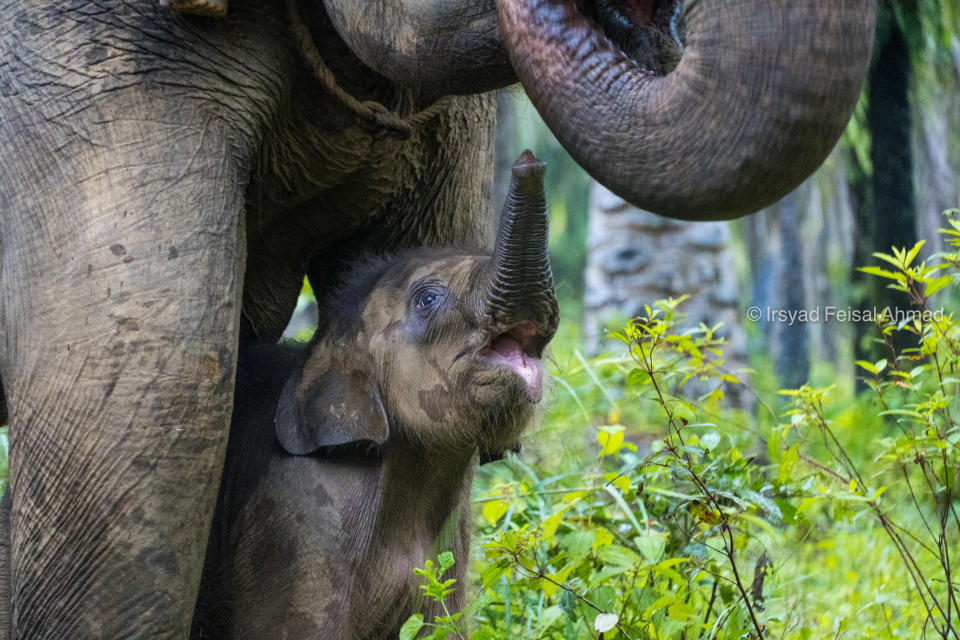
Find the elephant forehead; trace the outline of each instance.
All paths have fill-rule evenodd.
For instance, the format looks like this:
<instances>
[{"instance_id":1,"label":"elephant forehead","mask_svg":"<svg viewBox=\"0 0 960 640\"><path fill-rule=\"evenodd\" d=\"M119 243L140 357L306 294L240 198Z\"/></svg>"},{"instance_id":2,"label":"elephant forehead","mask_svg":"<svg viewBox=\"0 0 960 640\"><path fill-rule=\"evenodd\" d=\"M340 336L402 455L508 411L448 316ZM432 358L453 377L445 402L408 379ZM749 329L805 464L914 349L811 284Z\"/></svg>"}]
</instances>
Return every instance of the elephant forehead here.
<instances>
[{"instance_id":1,"label":"elephant forehead","mask_svg":"<svg viewBox=\"0 0 960 640\"><path fill-rule=\"evenodd\" d=\"M452 283L470 276L476 269L480 263L489 261L489 257L472 255L455 255L417 263L415 263L407 279L408 286L414 283L426 280L434 280L440 283Z\"/></svg>"}]
</instances>

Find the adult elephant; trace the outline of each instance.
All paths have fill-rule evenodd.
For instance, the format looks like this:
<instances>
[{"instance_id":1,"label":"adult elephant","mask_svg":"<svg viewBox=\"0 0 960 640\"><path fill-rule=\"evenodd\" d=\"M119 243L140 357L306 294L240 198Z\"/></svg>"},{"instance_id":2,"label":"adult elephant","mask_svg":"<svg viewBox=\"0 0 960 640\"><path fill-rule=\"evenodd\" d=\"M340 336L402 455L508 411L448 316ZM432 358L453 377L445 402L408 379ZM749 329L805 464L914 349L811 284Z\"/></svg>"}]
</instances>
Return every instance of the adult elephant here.
<instances>
[{"instance_id":1,"label":"adult elephant","mask_svg":"<svg viewBox=\"0 0 960 640\"><path fill-rule=\"evenodd\" d=\"M0 319L0 373L8 401L10 430L10 629L17 638L186 638L226 441L239 336L277 337L294 305L303 272L323 288L355 254L418 244L484 246L491 242L490 185L494 104L488 91L519 79L562 142L600 181L642 207L680 218L727 218L748 213L782 196L820 163L850 116L869 57L874 9L871 0L691 0L679 22L675 0L499 0L387 0L286 3L233 0L226 18L184 16L146 0L0 0ZM174 4L203 8L205 0L174 0Z\"/></svg>"}]
</instances>

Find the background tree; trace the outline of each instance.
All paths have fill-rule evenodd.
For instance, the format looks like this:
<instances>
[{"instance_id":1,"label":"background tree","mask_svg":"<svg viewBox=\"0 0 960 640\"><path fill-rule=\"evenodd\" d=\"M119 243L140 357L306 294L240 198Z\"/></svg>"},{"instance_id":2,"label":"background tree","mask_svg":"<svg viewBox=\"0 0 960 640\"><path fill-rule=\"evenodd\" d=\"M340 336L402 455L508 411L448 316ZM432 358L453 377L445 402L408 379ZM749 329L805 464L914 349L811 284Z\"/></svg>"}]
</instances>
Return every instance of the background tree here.
<instances>
[{"instance_id":1,"label":"background tree","mask_svg":"<svg viewBox=\"0 0 960 640\"><path fill-rule=\"evenodd\" d=\"M671 220L634 207L595 182L591 188L584 303L584 328L586 343L595 351L608 350L613 346L608 334L623 324L624 320L644 314L644 307L659 299L689 295L690 299L680 305L687 319L682 328L695 328L701 324L717 328L717 335L728 340L724 368L732 373L747 366L746 338L741 323L740 295L731 247L730 226L728 222L691 222ZM750 407L750 398L741 394L742 388L735 385L724 385L724 392L735 407ZM715 384L709 387L692 380L685 385L686 394L700 395L712 391Z\"/></svg>"},{"instance_id":2,"label":"background tree","mask_svg":"<svg viewBox=\"0 0 960 640\"><path fill-rule=\"evenodd\" d=\"M870 143L869 166L855 168L854 177L861 183L856 190L861 199L855 208L857 244L854 258L855 264L868 264L872 253L894 246L912 246L917 238L917 222L914 189L913 158L911 139L913 114L909 98L912 79L911 54L906 31L919 31L916 2L909 0L892 6L881 2L877 23L874 56L867 81L865 118ZM909 302L903 294L885 287L872 278L857 290L862 294L857 302L861 308L909 308ZM875 360L888 355L866 336L873 331L869 324L861 323L857 326L855 349L859 359ZM898 344L899 349L908 345Z\"/></svg>"}]
</instances>

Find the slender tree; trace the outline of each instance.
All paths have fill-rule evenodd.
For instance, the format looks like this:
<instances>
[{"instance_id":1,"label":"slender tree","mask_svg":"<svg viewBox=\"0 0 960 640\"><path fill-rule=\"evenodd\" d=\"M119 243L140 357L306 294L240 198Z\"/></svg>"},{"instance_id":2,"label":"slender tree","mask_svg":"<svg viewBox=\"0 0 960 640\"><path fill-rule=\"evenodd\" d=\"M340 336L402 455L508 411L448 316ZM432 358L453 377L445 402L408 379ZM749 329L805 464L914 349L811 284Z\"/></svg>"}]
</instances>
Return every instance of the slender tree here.
<instances>
[{"instance_id":1,"label":"slender tree","mask_svg":"<svg viewBox=\"0 0 960 640\"><path fill-rule=\"evenodd\" d=\"M878 251L889 252L891 246L912 246L917 240L917 224L911 139L912 115L910 96L912 72L911 55L905 30L916 26L916 3L907 0L894 7L882 2L878 17L874 59L868 76L866 122L870 140L870 167L857 167L853 172L854 190L860 199L856 207L858 244L854 257L857 266L872 263L871 253ZM909 309L909 303L905 295L887 288L875 278L870 278L860 289L863 295L859 301L861 308L890 309ZM858 359L874 360L891 355L881 344L863 337L873 331L869 323L860 323L857 328L856 352ZM911 345L901 333L895 344L898 351Z\"/></svg>"}]
</instances>

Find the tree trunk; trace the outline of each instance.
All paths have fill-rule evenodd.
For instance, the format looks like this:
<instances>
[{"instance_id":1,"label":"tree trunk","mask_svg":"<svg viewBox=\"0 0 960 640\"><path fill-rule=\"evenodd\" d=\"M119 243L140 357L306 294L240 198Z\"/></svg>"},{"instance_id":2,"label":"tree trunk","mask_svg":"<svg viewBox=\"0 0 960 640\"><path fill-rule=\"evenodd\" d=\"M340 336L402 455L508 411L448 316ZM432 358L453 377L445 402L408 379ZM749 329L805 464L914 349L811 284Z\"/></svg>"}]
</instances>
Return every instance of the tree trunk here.
<instances>
[{"instance_id":1,"label":"tree trunk","mask_svg":"<svg viewBox=\"0 0 960 640\"><path fill-rule=\"evenodd\" d=\"M955 125L960 119L960 39L955 35L960 28L960 13L934 3L921 5L929 10L935 7L943 24L941 28L947 35L943 38L929 37L921 32L912 52L913 89L911 102L914 116L913 149L919 236L927 241L922 254L929 255L943 250L943 236L936 231L944 226L943 210L960 207L960 182L956 178L960 173L960 131Z\"/></svg>"},{"instance_id":2,"label":"tree trunk","mask_svg":"<svg viewBox=\"0 0 960 640\"><path fill-rule=\"evenodd\" d=\"M793 320L777 322L773 328L774 342L777 346L775 368L780 385L787 388L797 388L807 383L809 376L809 326L813 323L805 320L801 314L812 312L805 289L805 263L800 228L801 219L809 203L809 181L784 198L769 211L778 218L779 227L778 288L782 302L780 306Z\"/></svg>"},{"instance_id":3,"label":"tree trunk","mask_svg":"<svg viewBox=\"0 0 960 640\"><path fill-rule=\"evenodd\" d=\"M888 10L879 13L877 53L868 77L867 125L870 135L872 172L869 185L870 206L858 208L858 239L869 244L855 256L865 260L853 266L875 264L875 258L865 259L873 252L891 253L891 246L911 248L917 240L917 231L911 137L912 114L909 96L911 80L910 54L903 30ZM860 301L861 308L890 309L909 309L909 301L905 294L891 290L879 278L867 278L866 298ZM873 361L892 356L888 349L863 336L875 331L870 323L858 323L857 358ZM903 333L893 335L894 347L898 353L916 343Z\"/></svg>"},{"instance_id":4,"label":"tree trunk","mask_svg":"<svg viewBox=\"0 0 960 640\"><path fill-rule=\"evenodd\" d=\"M850 324L837 320L838 312L845 312L848 306L846 285L853 246L852 218L846 168L847 148L840 147L830 156L824 166L793 192L772 207L737 222L748 256L748 274L751 287L750 305L759 311L759 331L751 335L750 353L767 355L777 375L776 386L793 387L805 384L814 373L811 362L828 363L847 371L849 362L839 361L838 343L850 335ZM774 383L761 378L757 381L765 391L773 391Z\"/></svg>"},{"instance_id":5,"label":"tree trunk","mask_svg":"<svg viewBox=\"0 0 960 640\"><path fill-rule=\"evenodd\" d=\"M608 328L617 329L622 322L643 312L643 307L663 298L688 294L692 297L679 308L687 316L681 327L697 327L701 322L711 327L723 323L718 333L730 341L724 351L727 370L733 372L746 367L746 340L740 321L740 299L730 246L730 231L728 222L689 222L666 219L634 207L595 182L591 189L588 259L585 275L585 332L587 341L595 351L614 346L605 340ZM751 405L750 397L739 386L724 384L724 391L732 405L745 408ZM690 380L684 388L694 396L711 390Z\"/></svg>"}]
</instances>

